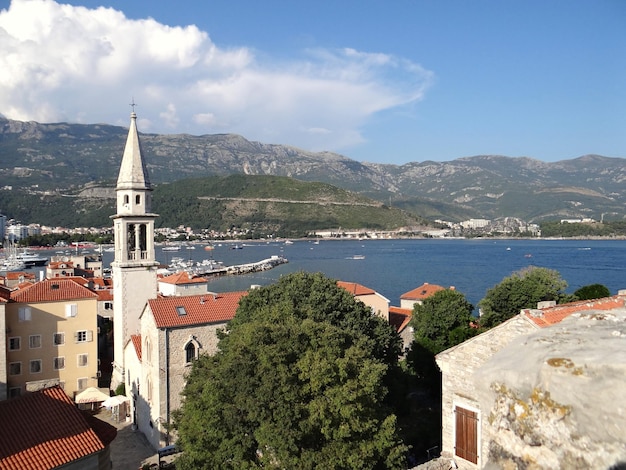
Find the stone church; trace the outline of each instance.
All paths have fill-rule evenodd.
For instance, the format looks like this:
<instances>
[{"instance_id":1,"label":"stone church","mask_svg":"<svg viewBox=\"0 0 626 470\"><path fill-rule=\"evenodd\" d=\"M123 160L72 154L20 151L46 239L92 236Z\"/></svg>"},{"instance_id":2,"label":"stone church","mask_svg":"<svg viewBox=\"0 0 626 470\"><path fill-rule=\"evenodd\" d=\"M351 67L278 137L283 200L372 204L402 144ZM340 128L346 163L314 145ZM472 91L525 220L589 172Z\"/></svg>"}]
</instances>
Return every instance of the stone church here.
<instances>
[{"instance_id":1,"label":"stone church","mask_svg":"<svg viewBox=\"0 0 626 470\"><path fill-rule=\"evenodd\" d=\"M111 388L115 389L120 384L125 384L126 395L130 400L130 417L134 428L141 431L155 449L175 443L175 438L167 428L172 421L172 412L179 407L187 373L195 359L201 354L214 354L217 350L217 331L233 318L240 299L247 292L211 293L206 290L187 296L166 296L158 294L157 261L155 257L154 234L156 214L152 213L151 202L152 189L146 167L136 123L137 117L133 111L116 187L117 212L112 218L114 222L115 251L112 269L114 292L114 358Z\"/></svg>"}]
</instances>

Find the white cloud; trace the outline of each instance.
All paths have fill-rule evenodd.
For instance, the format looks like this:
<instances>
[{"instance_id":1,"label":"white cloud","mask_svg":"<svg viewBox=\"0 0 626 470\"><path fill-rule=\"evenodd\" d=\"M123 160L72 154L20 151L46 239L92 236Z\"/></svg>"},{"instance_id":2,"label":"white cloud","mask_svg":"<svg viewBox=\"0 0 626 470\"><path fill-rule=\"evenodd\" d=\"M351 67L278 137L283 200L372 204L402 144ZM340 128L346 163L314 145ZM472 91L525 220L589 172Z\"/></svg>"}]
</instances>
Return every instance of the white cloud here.
<instances>
[{"instance_id":1,"label":"white cloud","mask_svg":"<svg viewBox=\"0 0 626 470\"><path fill-rule=\"evenodd\" d=\"M50 0L13 0L9 8L0 12L0 113L11 119L41 121L100 122L127 125L127 107L132 97L137 101L141 130L149 132L205 134L216 132L235 132L253 140L296 145L307 149L343 151L366 140L360 130L375 113L415 102L422 97L433 75L414 63L385 54L360 52L352 49L304 51L301 57L290 62L272 63L258 60L249 48L220 49L210 39L208 33L194 26L170 27L152 19L132 20L112 8L91 9L60 4Z\"/></svg>"}]
</instances>

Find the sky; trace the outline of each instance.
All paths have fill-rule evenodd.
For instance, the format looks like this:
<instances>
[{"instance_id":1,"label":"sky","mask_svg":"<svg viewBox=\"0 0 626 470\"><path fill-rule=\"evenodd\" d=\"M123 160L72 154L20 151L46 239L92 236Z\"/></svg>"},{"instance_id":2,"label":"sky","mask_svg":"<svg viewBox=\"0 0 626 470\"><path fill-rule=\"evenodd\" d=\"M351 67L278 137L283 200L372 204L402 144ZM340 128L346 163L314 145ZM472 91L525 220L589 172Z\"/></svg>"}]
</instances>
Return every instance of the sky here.
<instances>
[{"instance_id":1,"label":"sky","mask_svg":"<svg viewBox=\"0 0 626 470\"><path fill-rule=\"evenodd\" d=\"M589 154L626 158L626 0L308 0L179 0L175 2L148 0L0 0L0 114L7 118L25 121L128 125L132 102L137 115L139 132L167 134L202 134L237 133L252 141L295 146L310 151L332 151L358 161L398 164L427 161L447 161L474 155L526 156L544 161L566 160Z\"/></svg>"}]
</instances>

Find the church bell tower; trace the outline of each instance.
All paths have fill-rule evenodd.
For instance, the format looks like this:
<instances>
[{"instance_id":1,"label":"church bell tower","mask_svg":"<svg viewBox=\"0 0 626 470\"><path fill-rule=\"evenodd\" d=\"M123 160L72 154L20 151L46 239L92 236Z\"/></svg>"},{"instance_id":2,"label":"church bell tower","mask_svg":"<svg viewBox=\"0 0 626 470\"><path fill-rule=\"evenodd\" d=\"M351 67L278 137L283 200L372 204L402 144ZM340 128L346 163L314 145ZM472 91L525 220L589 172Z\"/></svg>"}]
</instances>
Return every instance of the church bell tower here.
<instances>
[{"instance_id":1,"label":"church bell tower","mask_svg":"<svg viewBox=\"0 0 626 470\"><path fill-rule=\"evenodd\" d=\"M151 194L152 190L144 160L136 125L137 116L133 110L127 139L122 159L116 187L117 213L112 217L114 224L115 252L112 270L114 301L114 359L111 386L112 390L125 381L124 348L132 334L140 334L140 323L139 318L148 300L157 297L157 278L156 274L158 263L155 258L154 229L157 214L151 213Z\"/></svg>"}]
</instances>

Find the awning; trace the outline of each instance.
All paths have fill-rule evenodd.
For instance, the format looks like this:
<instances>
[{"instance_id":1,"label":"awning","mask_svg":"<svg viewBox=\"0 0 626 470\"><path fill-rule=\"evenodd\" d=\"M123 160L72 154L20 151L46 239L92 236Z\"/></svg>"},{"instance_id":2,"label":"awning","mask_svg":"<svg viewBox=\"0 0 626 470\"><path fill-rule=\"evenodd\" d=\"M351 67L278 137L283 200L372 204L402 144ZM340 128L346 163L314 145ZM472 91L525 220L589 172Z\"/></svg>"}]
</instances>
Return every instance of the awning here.
<instances>
[{"instance_id":1,"label":"awning","mask_svg":"<svg viewBox=\"0 0 626 470\"><path fill-rule=\"evenodd\" d=\"M111 397L95 387L89 387L76 395L75 399L75 403L86 403L103 402Z\"/></svg>"},{"instance_id":2,"label":"awning","mask_svg":"<svg viewBox=\"0 0 626 470\"><path fill-rule=\"evenodd\" d=\"M130 400L129 399L129 398L123 395L115 395L117 396L108 397L102 404L103 407L111 408L115 406L118 406L123 403Z\"/></svg>"}]
</instances>

